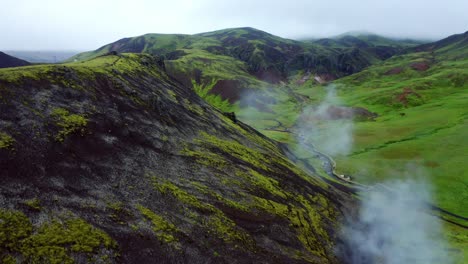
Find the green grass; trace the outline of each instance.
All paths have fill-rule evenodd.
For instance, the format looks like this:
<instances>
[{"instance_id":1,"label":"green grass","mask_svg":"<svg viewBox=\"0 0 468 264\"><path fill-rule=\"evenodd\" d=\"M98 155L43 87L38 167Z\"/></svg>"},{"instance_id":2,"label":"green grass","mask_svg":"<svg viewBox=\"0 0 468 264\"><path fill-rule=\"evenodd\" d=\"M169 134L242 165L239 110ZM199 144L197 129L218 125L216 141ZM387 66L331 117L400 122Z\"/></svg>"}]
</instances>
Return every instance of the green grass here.
<instances>
[{"instance_id":1,"label":"green grass","mask_svg":"<svg viewBox=\"0 0 468 264\"><path fill-rule=\"evenodd\" d=\"M186 55L178 59L166 61L166 67L169 72L173 72L190 76L191 76L196 68L202 70L201 82L206 84L211 82L213 80L237 80L247 85L257 86L261 84L261 82L247 72L247 65L243 62L229 56L214 54L204 50L196 49L183 49Z\"/></svg>"},{"instance_id":2,"label":"green grass","mask_svg":"<svg viewBox=\"0 0 468 264\"><path fill-rule=\"evenodd\" d=\"M217 108L223 112L233 112L237 108L227 100L223 100L221 96L216 94L209 93L212 89L216 83L218 81L215 79L210 82L208 85L198 84L193 80L192 81L193 88L196 93L208 103L213 106Z\"/></svg>"},{"instance_id":3,"label":"green grass","mask_svg":"<svg viewBox=\"0 0 468 264\"><path fill-rule=\"evenodd\" d=\"M468 126L468 110L466 102L468 101L468 60L455 62L448 60L433 64L427 71L419 72L409 67L413 62L428 61L433 54L426 53L417 53L391 59L379 66L373 67L360 73L337 81L341 84L340 93L346 104L364 107L381 115L373 122L359 122L355 123L354 146L351 154L338 159L341 171L355 175L357 180L368 183L380 181L389 177L398 177L406 167L406 163L415 163L426 171L424 177L436 187L436 203L443 208L454 213L467 216L468 208L463 201L468 197L468 164L464 161L468 160L468 139L466 133ZM422 100L404 105L398 103L396 97L402 93L403 88L408 88L419 94ZM400 74L384 75L388 70L397 67L405 69ZM444 58L435 56L436 61Z\"/></svg>"}]
</instances>

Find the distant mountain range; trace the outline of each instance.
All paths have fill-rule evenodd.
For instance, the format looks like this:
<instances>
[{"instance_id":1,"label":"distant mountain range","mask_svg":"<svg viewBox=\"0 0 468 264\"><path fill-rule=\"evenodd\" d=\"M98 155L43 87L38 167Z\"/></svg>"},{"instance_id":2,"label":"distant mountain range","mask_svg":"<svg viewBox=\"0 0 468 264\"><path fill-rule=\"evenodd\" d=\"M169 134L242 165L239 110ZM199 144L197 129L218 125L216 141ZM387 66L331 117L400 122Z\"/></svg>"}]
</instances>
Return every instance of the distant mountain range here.
<instances>
[{"instance_id":1,"label":"distant mountain range","mask_svg":"<svg viewBox=\"0 0 468 264\"><path fill-rule=\"evenodd\" d=\"M10 55L32 63L57 63L62 62L79 53L79 51L31 51L11 50L3 51Z\"/></svg>"},{"instance_id":2,"label":"distant mountain range","mask_svg":"<svg viewBox=\"0 0 468 264\"><path fill-rule=\"evenodd\" d=\"M357 72L371 65L386 59L418 43L414 41L389 39L376 35L344 36L334 39L324 39L313 41L298 41L282 38L254 28L235 28L191 35L169 34L147 34L139 37L125 38L104 46L96 50L79 54L70 59L79 61L105 54L111 51L122 52L149 53L164 57L170 74L187 84L194 80L198 82L208 82L213 79L229 79L239 81L245 85L251 84L258 80L274 83L285 81L291 76L300 71L308 71L319 74L325 74L337 78Z\"/></svg>"}]
</instances>

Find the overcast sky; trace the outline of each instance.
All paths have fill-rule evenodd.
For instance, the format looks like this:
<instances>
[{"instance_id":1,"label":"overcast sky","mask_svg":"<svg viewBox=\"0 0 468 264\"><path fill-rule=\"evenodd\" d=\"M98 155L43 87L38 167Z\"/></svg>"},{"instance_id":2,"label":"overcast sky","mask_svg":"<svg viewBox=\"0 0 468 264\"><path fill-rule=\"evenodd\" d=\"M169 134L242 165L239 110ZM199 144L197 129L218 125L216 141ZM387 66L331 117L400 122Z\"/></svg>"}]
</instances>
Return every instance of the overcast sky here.
<instances>
[{"instance_id":1,"label":"overcast sky","mask_svg":"<svg viewBox=\"0 0 468 264\"><path fill-rule=\"evenodd\" d=\"M453 34L468 31L468 0L298 0L279 1L275 0L192 0L49 0L2 0L0 8L0 50L38 50L42 49L75 50L91 50L124 37L136 36L148 33L185 33L190 34L234 27L251 26L286 38L321 37L331 36L350 31L367 31L389 36L438 39Z\"/></svg>"}]
</instances>

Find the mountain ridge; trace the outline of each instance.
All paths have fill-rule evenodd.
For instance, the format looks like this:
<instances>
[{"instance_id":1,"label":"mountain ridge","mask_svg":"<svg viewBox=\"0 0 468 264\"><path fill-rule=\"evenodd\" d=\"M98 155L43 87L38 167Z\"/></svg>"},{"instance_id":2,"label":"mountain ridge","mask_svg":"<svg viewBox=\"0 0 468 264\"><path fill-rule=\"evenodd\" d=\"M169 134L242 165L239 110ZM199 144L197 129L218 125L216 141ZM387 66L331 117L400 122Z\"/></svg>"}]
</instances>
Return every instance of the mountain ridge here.
<instances>
[{"instance_id":1,"label":"mountain ridge","mask_svg":"<svg viewBox=\"0 0 468 264\"><path fill-rule=\"evenodd\" d=\"M187 50L192 54L198 53L198 60L215 61L216 56L229 56L245 65L244 75L252 80L248 82L240 80L246 87L258 80L273 83L285 81L291 76L300 71L309 71L339 77L357 72L368 66L391 56L401 49L393 47L386 46L365 50L357 46L342 46L338 49L324 46L317 43L285 39L254 28L246 27L242 28L232 28L191 35L171 34L146 34L138 37L121 39L116 42L103 46L95 51L88 52L77 55L72 60L84 60L110 51L125 52L145 52L161 56L168 56L168 61L175 61L184 57ZM180 76L188 70L193 71L198 68L180 69L174 68L173 76ZM191 83L191 79L196 79L193 73L187 79L181 81L187 85ZM203 82L207 83L211 79L219 77L213 76L207 76ZM177 53L176 57L171 56Z\"/></svg>"}]
</instances>

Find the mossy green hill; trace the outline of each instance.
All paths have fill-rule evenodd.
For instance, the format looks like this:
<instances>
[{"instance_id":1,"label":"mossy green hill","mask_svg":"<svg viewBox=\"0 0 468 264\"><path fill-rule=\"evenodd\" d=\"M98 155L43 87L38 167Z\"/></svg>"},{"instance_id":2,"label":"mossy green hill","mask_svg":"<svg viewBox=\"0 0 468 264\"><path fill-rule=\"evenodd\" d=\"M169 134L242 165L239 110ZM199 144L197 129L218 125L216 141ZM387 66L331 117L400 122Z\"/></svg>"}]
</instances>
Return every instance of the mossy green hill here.
<instances>
[{"instance_id":1,"label":"mossy green hill","mask_svg":"<svg viewBox=\"0 0 468 264\"><path fill-rule=\"evenodd\" d=\"M0 70L0 258L3 263L27 262L36 263L181 263L339 263L333 251L337 240L337 227L349 200L346 195L315 175L306 174L288 159L279 145L231 116L226 116L206 103L189 88L182 86L167 75L162 60L147 54L125 53L98 57L87 61L66 64L32 66Z\"/></svg>"}]
</instances>

